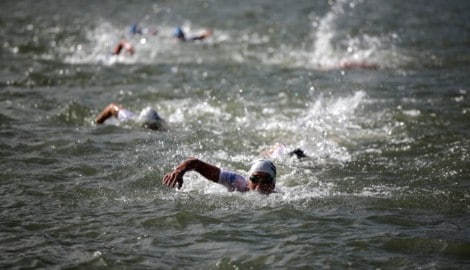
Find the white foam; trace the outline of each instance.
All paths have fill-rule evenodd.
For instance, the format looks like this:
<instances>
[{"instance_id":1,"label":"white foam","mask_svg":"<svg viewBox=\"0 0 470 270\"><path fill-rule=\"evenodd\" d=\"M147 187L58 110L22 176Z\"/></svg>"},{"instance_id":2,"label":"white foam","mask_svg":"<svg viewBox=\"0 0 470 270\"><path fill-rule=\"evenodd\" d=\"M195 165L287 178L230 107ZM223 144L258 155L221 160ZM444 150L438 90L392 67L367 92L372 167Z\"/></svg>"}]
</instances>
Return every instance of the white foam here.
<instances>
[{"instance_id":1,"label":"white foam","mask_svg":"<svg viewBox=\"0 0 470 270\"><path fill-rule=\"evenodd\" d=\"M173 27L163 25L159 25L157 35L148 34L144 36L138 35L131 35L127 30L116 26L104 20L102 20L97 23L96 27L86 32L87 42L79 44L68 44L59 49L64 56L64 61L73 64L94 64L99 63L105 65L113 65L117 63L123 64L146 63L152 63L158 60L160 62L174 62L173 55L178 55L178 61L185 61L186 58L193 60L193 55L188 53L183 50L175 52L175 45L179 44L172 36ZM132 55L122 54L115 56L111 54L113 49L123 38L134 46L136 52ZM227 38L227 35L218 30L216 38L211 38L204 43L220 42ZM186 30L190 31L190 26L184 26Z\"/></svg>"},{"instance_id":2,"label":"white foam","mask_svg":"<svg viewBox=\"0 0 470 270\"><path fill-rule=\"evenodd\" d=\"M421 115L421 111L416 109L411 109L413 110L403 110L403 113L408 116L415 117L416 117L420 115Z\"/></svg>"}]
</instances>

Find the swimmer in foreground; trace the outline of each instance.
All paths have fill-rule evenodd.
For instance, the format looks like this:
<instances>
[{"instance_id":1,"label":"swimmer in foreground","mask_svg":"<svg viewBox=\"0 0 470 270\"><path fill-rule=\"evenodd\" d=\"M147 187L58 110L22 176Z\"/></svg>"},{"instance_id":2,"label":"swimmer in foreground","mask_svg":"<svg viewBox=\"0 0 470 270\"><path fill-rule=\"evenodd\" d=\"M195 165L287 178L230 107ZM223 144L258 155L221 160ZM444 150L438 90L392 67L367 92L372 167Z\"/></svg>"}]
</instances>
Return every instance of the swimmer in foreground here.
<instances>
[{"instance_id":1,"label":"swimmer in foreground","mask_svg":"<svg viewBox=\"0 0 470 270\"><path fill-rule=\"evenodd\" d=\"M140 126L154 130L166 130L167 126L166 122L161 118L155 110L149 107L144 108L138 115L128 110L122 106L114 103L111 103L104 108L96 118L95 121L98 124L102 124L108 119L112 117L116 118L120 122L131 122L135 123Z\"/></svg>"},{"instance_id":2,"label":"swimmer in foreground","mask_svg":"<svg viewBox=\"0 0 470 270\"><path fill-rule=\"evenodd\" d=\"M276 192L275 190L276 176L276 167L271 161L264 159L257 160L252 165L248 173L248 177L243 176L235 172L220 168L214 165L207 163L196 158L192 157L187 159L181 163L174 169L163 177L162 183L172 188L176 186L179 190L182 187L184 174L189 171L196 171L208 180L225 186L229 192L236 191L241 192L256 191L263 194L268 194Z\"/></svg>"},{"instance_id":3,"label":"swimmer in foreground","mask_svg":"<svg viewBox=\"0 0 470 270\"><path fill-rule=\"evenodd\" d=\"M198 33L198 34L190 36L191 37L186 37L186 35L180 26L179 26L174 30L173 34L173 38L174 37L181 41L185 41L189 40L190 41L203 40L213 35L213 30L211 29L205 29Z\"/></svg>"},{"instance_id":4,"label":"swimmer in foreground","mask_svg":"<svg viewBox=\"0 0 470 270\"><path fill-rule=\"evenodd\" d=\"M132 44L125 40L121 40L114 48L112 52L113 55L118 55L124 50L125 53L129 55L133 55L135 51L134 46L133 48Z\"/></svg>"}]
</instances>

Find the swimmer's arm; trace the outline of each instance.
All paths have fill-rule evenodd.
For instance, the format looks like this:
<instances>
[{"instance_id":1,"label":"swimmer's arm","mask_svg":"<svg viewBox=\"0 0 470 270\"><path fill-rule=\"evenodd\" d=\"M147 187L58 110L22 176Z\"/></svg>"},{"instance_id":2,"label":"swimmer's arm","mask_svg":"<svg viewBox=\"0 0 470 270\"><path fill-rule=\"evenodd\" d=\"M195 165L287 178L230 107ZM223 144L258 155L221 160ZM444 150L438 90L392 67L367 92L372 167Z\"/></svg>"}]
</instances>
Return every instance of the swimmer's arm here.
<instances>
[{"instance_id":1,"label":"swimmer's arm","mask_svg":"<svg viewBox=\"0 0 470 270\"><path fill-rule=\"evenodd\" d=\"M184 174L188 171L196 171L204 177L209 180L217 183L219 178L220 173L220 169L218 167L202 161L196 158L192 157L187 159L181 163L172 171L166 174L163 178L162 183L170 187L175 187L177 183L178 190L183 184L183 178Z\"/></svg>"},{"instance_id":2,"label":"swimmer's arm","mask_svg":"<svg viewBox=\"0 0 470 270\"><path fill-rule=\"evenodd\" d=\"M101 124L105 122L108 118L112 117L116 117L117 118L119 110L123 107L113 103L111 103L96 117L95 121L97 124Z\"/></svg>"},{"instance_id":3,"label":"swimmer's arm","mask_svg":"<svg viewBox=\"0 0 470 270\"><path fill-rule=\"evenodd\" d=\"M192 40L202 40L207 38L211 36L212 34L212 29L207 29L205 30L204 30L198 34L193 36L188 39Z\"/></svg>"}]
</instances>

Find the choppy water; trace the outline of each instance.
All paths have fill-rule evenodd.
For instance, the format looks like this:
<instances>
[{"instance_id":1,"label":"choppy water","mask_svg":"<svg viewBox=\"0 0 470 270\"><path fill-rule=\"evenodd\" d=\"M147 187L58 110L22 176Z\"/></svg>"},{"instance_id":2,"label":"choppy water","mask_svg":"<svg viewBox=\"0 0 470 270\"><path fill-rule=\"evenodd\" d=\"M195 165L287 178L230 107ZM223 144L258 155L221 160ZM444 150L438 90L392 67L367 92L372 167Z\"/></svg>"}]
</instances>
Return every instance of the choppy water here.
<instances>
[{"instance_id":1,"label":"choppy water","mask_svg":"<svg viewBox=\"0 0 470 270\"><path fill-rule=\"evenodd\" d=\"M0 6L1 67L0 130L0 210L0 268L133 269L397 269L464 269L470 266L470 94L470 26L468 1L203 1L1 1ZM188 156L195 156L225 168L245 172L258 153L278 141L290 148L301 147L311 157L302 161L286 158L277 159L278 186L284 193L269 195L231 193L193 173L188 173L183 189L176 191L161 185L163 175ZM148 105L155 107L170 126L169 131L155 132L135 127L110 125L97 126L92 122L97 113L109 102L122 103L135 112ZM214 36L200 43L178 43L170 38L173 28L180 24L192 33L206 27L214 27ZM125 36L137 47L135 56L109 57L113 46ZM158 35L129 36L127 27L134 22L159 30ZM337 67L347 60L377 65L377 69L342 69Z\"/></svg>"}]
</instances>

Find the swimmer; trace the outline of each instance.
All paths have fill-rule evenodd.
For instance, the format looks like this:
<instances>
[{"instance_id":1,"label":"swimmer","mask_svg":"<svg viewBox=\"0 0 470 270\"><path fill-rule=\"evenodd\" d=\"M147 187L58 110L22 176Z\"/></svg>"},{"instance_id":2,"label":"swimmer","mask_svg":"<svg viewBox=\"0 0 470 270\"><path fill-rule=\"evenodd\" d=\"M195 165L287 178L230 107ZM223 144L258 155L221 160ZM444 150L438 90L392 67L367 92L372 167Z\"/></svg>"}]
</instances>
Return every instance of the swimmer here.
<instances>
[{"instance_id":1,"label":"swimmer","mask_svg":"<svg viewBox=\"0 0 470 270\"><path fill-rule=\"evenodd\" d=\"M278 158L282 158L287 156L291 157L295 156L297 159L301 159L307 157L307 156L302 149L298 148L295 149L291 151L288 151L285 145L281 143L275 143L273 146L266 150L260 153L260 156L262 156L274 159Z\"/></svg>"},{"instance_id":2,"label":"swimmer","mask_svg":"<svg viewBox=\"0 0 470 270\"><path fill-rule=\"evenodd\" d=\"M151 30L148 28L144 28L140 27L137 23L135 23L130 26L129 31L132 35L141 34L148 34L155 35L157 34L157 30Z\"/></svg>"},{"instance_id":3,"label":"swimmer","mask_svg":"<svg viewBox=\"0 0 470 270\"><path fill-rule=\"evenodd\" d=\"M196 171L208 180L225 186L229 192L236 191L241 192L256 191L263 194L268 194L276 192L275 190L276 176L276 167L271 161L264 159L257 160L252 165L248 173L248 178L235 172L224 169L192 157L187 159L181 163L174 169L163 177L162 183L169 187L173 187L177 186L178 190L182 187L184 174L189 171Z\"/></svg>"},{"instance_id":4,"label":"swimmer","mask_svg":"<svg viewBox=\"0 0 470 270\"><path fill-rule=\"evenodd\" d=\"M185 41L190 40L190 41L203 40L213 35L213 30L211 29L205 29L198 33L198 34L190 36L191 37L186 37L186 35L180 26L178 26L174 31L172 36L181 41Z\"/></svg>"},{"instance_id":5,"label":"swimmer","mask_svg":"<svg viewBox=\"0 0 470 270\"><path fill-rule=\"evenodd\" d=\"M116 118L120 122L133 122L143 127L154 130L163 130L167 129L166 123L158 114L155 110L149 107L144 108L138 115L128 110L122 106L114 103L111 103L102 110L95 120L96 124L102 124L108 119L112 117Z\"/></svg>"},{"instance_id":6,"label":"swimmer","mask_svg":"<svg viewBox=\"0 0 470 270\"><path fill-rule=\"evenodd\" d=\"M139 27L137 23L135 23L131 25L129 31L132 34L141 34L143 33L142 28Z\"/></svg>"},{"instance_id":7,"label":"swimmer","mask_svg":"<svg viewBox=\"0 0 470 270\"><path fill-rule=\"evenodd\" d=\"M112 54L114 55L118 55L123 51L130 55L133 55L135 51L134 47L129 42L125 40L121 40L114 48Z\"/></svg>"}]
</instances>

